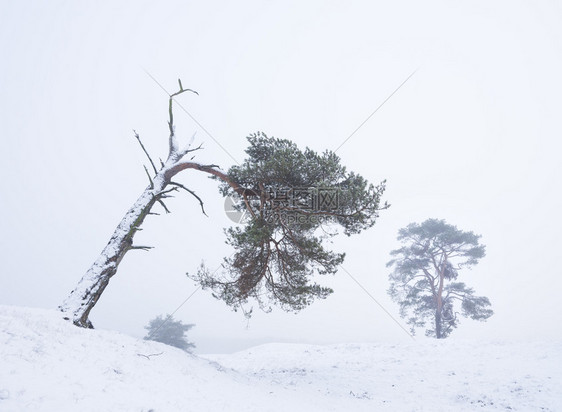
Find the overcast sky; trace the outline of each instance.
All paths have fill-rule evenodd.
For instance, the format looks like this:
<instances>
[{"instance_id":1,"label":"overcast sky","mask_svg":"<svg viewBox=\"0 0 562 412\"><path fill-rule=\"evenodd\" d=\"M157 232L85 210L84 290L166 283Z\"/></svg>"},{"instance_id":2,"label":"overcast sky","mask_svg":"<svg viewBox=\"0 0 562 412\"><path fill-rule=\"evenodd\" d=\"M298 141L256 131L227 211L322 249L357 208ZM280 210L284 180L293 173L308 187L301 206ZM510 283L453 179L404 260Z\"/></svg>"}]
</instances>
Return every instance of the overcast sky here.
<instances>
[{"instance_id":1,"label":"overcast sky","mask_svg":"<svg viewBox=\"0 0 562 412\"><path fill-rule=\"evenodd\" d=\"M178 109L176 115L178 136L187 140L195 130L205 148L196 159L226 168L244 159L245 136L258 130L320 151L337 148L409 75L418 70L337 152L344 164L373 182L389 181L384 198L392 204L373 228L360 235L335 240L334 249L348 253L343 266L398 320L398 307L387 297L389 251L397 247L396 235L399 228L434 216L481 235L488 254L475 269L460 275L482 295L489 296L496 314L486 324L465 320L450 339L562 338L560 305L562 232L560 216L561 188L562 4L556 1L384 2L380 1L98 2L50 1L0 1L0 138L1 149L0 257L0 304L54 308L63 300L104 247L119 220L145 188L144 157L131 132L136 129L155 158L167 155L167 96L147 72L171 92L178 79L201 95L183 95L179 100L205 130ZM129 252L91 316L94 326L142 337L149 318L174 311L197 287L184 274L195 271L202 260L213 269L231 252L221 231L230 224L215 182L194 171L186 171L180 180L204 198L209 217L202 216L195 200L183 195L169 202L173 214L148 218L137 243L156 246L151 252ZM249 322L204 291L198 291L175 313L178 319L198 325L189 333L201 352L229 351L267 341L326 343L358 341L409 341L408 335L341 269L336 276L319 280L335 289L335 294L295 315L277 310L270 314L256 313Z\"/></svg>"}]
</instances>

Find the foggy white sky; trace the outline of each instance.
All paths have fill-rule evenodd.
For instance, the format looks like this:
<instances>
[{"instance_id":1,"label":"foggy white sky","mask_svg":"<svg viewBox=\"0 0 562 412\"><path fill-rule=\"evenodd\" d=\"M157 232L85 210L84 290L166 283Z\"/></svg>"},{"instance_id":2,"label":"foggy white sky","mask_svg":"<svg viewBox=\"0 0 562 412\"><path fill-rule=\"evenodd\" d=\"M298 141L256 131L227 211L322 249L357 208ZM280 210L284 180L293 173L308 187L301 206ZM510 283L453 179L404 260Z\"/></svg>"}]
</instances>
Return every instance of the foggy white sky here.
<instances>
[{"instance_id":1,"label":"foggy white sky","mask_svg":"<svg viewBox=\"0 0 562 412\"><path fill-rule=\"evenodd\" d=\"M181 96L180 101L229 153L225 152L183 112L176 110L177 131L185 140L196 130L206 149L196 158L225 168L244 158L245 136L257 130L318 150L335 149L415 68L419 71L338 151L344 164L373 182L388 179L386 198L392 205L374 228L356 237L337 239L333 248L348 252L344 267L397 319L398 307L387 298L389 251L395 248L398 228L433 216L481 234L488 254L475 269L460 276L480 294L490 297L496 314L486 324L465 320L451 338L562 338L560 300L561 188L562 5L556 1L390 2L352 1L132 2L4 1L0 3L0 137L1 150L0 257L0 304L55 308L72 289L106 243L119 220L147 184L142 165L145 160L131 132L136 128L153 157L165 156L167 147L167 96L145 73L144 68L171 91L181 76L184 86L197 90L201 96ZM171 215L149 218L137 242L157 247L154 251L129 253L91 316L95 326L142 337L147 321L158 314L172 312L197 287L184 276L202 261L215 268L229 252L221 229L229 225L216 184L197 172L186 172L180 180L203 196L210 218L203 217L195 200L182 196L170 202ZM343 272L321 281L335 289L335 294L296 315L276 310L270 314L256 313L250 322L200 290L177 312L176 317L197 326L190 335L202 352L232 350L266 340L324 343L354 341L406 341L409 337Z\"/></svg>"}]
</instances>

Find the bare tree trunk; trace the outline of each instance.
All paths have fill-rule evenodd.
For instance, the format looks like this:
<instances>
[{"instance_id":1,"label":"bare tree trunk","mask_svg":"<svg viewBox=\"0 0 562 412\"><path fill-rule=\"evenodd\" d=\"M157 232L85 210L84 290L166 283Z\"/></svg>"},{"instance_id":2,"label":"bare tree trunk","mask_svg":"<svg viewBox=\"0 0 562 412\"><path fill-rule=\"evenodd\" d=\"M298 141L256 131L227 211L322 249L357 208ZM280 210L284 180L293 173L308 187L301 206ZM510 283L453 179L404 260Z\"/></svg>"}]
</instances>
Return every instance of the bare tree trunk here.
<instances>
[{"instance_id":1,"label":"bare tree trunk","mask_svg":"<svg viewBox=\"0 0 562 412\"><path fill-rule=\"evenodd\" d=\"M77 326L92 328L93 326L88 317L91 310L95 305L109 282L110 278L116 274L118 266L127 252L132 249L147 249L147 247L133 246L133 239L135 234L154 204L159 199L169 182L162 174L157 174L153 180L151 186L147 187L143 193L123 218L117 227L108 243L100 255L59 308L65 315L65 319L70 320Z\"/></svg>"},{"instance_id":2,"label":"bare tree trunk","mask_svg":"<svg viewBox=\"0 0 562 412\"><path fill-rule=\"evenodd\" d=\"M214 165L204 165L194 162L184 162L180 159L189 152L188 148L178 153L175 148L166 162L151 181L150 186L146 188L142 194L124 217L114 232L110 240L98 258L82 278L76 287L65 300L59 308L65 315L65 319L70 320L77 326L88 328L94 328L88 317L91 310L95 305L109 282L110 278L116 274L118 266L125 255L129 250L136 249L146 250L150 247L133 245L133 239L155 202L160 202L167 212L169 212L162 200L170 192L182 189L190 193L198 199L204 212L202 201L194 192L182 185L171 180L180 171L188 169L194 169L216 176L230 185L239 193L244 193L244 189L230 180L228 176ZM172 189L165 189L169 185L174 185Z\"/></svg>"},{"instance_id":3,"label":"bare tree trunk","mask_svg":"<svg viewBox=\"0 0 562 412\"><path fill-rule=\"evenodd\" d=\"M442 338L442 321L441 308L437 308L435 316L435 330L437 340Z\"/></svg>"},{"instance_id":4,"label":"bare tree trunk","mask_svg":"<svg viewBox=\"0 0 562 412\"><path fill-rule=\"evenodd\" d=\"M150 247L133 245L133 239L155 202L159 202L164 208L167 213L169 212L163 201L171 191L185 190L198 200L204 213L203 202L194 192L181 184L170 180L178 173L187 169L194 169L211 174L226 182L239 193L244 193L244 189L230 180L228 176L215 165L205 165L195 162L181 160L189 153L201 149L201 146L191 149L191 144L196 134L194 134L189 144L180 150L174 128L172 105L174 97L185 92L194 90L184 89L179 80L180 90L169 97L169 151L167 160L158 170L135 131L135 135L144 152L147 156L154 172L153 178L145 167L150 184L122 219L103 251L79 282L75 288L59 307L64 314L64 318L81 327L93 328L89 316L91 309L95 306L110 280L116 273L119 265L126 253L132 249L139 249L146 250ZM167 185L173 185L172 189L167 189Z\"/></svg>"},{"instance_id":5,"label":"bare tree trunk","mask_svg":"<svg viewBox=\"0 0 562 412\"><path fill-rule=\"evenodd\" d=\"M444 279L445 270L447 262L447 254L444 253L442 261L440 266L438 269L439 283L436 300L437 305L435 319L435 331L437 340L443 338L442 329L442 322L443 300L443 292L445 277Z\"/></svg>"},{"instance_id":6,"label":"bare tree trunk","mask_svg":"<svg viewBox=\"0 0 562 412\"><path fill-rule=\"evenodd\" d=\"M172 105L174 97L187 91L195 92L184 88L179 80L180 90L169 97L169 151L167 159L159 171L141 141L139 136L135 131L135 136L149 160L154 172L153 178L145 167L150 184L123 218L100 255L59 308L64 313L65 319L72 321L75 325L88 328L94 328L88 317L90 312L107 286L111 277L115 275L121 261L127 252L132 249L139 249L146 250L150 247L133 245L133 239L155 202L161 203L167 213L169 212L163 201L171 191L185 190L199 201L203 213L205 213L202 200L192 191L183 185L171 180L178 173L187 169L193 169L213 175L230 185L237 193L244 194L245 190L233 181L215 165L206 165L195 162L182 160L187 154L201 149L201 146L191 149L195 133L187 146L180 150L176 136L173 117ZM167 185L173 185L172 189L167 189Z\"/></svg>"}]
</instances>

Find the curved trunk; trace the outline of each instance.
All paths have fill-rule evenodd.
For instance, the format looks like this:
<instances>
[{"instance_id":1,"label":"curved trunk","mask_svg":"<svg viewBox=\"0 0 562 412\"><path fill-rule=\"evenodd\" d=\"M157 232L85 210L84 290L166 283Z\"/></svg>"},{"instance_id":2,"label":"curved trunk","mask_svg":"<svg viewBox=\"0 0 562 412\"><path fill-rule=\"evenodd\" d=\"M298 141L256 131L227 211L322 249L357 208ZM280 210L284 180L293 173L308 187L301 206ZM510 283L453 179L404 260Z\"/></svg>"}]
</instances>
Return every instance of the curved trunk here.
<instances>
[{"instance_id":1,"label":"curved trunk","mask_svg":"<svg viewBox=\"0 0 562 412\"><path fill-rule=\"evenodd\" d=\"M147 187L143 193L125 215L117 227L108 243L94 263L82 278L74 289L59 308L65 315L65 319L70 320L77 326L94 328L88 317L90 312L97 302L112 276L114 276L121 261L128 251L135 248L142 249L146 248L133 246L133 239L135 234L154 204L158 200L169 181L161 171L157 174L152 182L151 186Z\"/></svg>"}]
</instances>

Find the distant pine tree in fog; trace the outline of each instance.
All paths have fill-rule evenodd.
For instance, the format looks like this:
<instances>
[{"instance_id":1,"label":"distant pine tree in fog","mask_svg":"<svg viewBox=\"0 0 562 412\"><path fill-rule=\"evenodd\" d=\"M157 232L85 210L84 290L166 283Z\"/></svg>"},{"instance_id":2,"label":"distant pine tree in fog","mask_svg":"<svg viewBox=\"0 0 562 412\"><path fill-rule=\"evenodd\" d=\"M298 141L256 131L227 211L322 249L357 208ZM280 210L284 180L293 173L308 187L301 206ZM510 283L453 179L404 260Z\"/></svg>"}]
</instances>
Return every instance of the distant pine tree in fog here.
<instances>
[{"instance_id":1,"label":"distant pine tree in fog","mask_svg":"<svg viewBox=\"0 0 562 412\"><path fill-rule=\"evenodd\" d=\"M188 352L195 348L195 344L187 340L185 333L195 326L194 324L183 324L182 321L175 321L171 315L164 317L160 315L150 321L148 325L144 327L149 331L144 338L146 340L151 340L159 342L182 349Z\"/></svg>"},{"instance_id":2,"label":"distant pine tree in fog","mask_svg":"<svg viewBox=\"0 0 562 412\"><path fill-rule=\"evenodd\" d=\"M442 220L429 219L420 224L413 223L400 230L398 238L405 246L391 252L394 257L386 266L395 268L390 275L391 285L388 292L392 299L400 304L400 314L410 325L413 334L416 327L425 327L429 320L431 326L426 329L426 335L444 339L458 326L459 320L458 315L481 321L488 319L493 313L489 299L482 296L474 296L474 290L462 282L456 281L461 270L475 266L485 255L485 246L479 243L480 236L470 232L464 232Z\"/></svg>"}]
</instances>

